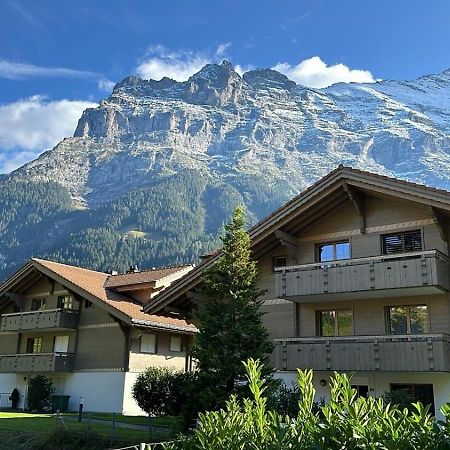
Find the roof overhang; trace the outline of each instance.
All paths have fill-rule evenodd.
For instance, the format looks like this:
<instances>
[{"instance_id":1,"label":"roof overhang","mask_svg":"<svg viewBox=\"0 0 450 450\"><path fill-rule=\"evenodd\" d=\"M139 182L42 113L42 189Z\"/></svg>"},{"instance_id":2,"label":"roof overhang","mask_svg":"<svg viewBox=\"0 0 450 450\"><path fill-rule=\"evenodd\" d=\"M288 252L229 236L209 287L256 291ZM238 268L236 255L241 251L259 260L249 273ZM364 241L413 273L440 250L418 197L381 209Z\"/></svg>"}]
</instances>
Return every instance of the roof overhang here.
<instances>
[{"instance_id":1,"label":"roof overhang","mask_svg":"<svg viewBox=\"0 0 450 450\"><path fill-rule=\"evenodd\" d=\"M342 166L334 170L255 225L249 230L252 246L253 257L257 259L279 245L280 239L275 233L278 229L286 233L297 233L322 217L334 209L338 208L350 200L357 204L357 200L352 191L371 193L423 205L439 214L450 215L450 192ZM170 311L171 308L188 310L193 304L186 294L200 283L203 271L213 265L222 254L218 251L159 294L143 307L145 311L152 314Z\"/></svg>"}]
</instances>

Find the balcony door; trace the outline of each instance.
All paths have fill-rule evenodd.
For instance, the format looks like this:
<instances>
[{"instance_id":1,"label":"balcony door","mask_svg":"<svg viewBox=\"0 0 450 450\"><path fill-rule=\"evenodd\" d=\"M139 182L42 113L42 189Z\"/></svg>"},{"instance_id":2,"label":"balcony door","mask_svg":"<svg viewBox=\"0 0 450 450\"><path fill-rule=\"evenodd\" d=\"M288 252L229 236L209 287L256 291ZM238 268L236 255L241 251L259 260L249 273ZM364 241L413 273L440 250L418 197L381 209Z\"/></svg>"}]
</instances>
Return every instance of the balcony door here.
<instances>
[{"instance_id":1,"label":"balcony door","mask_svg":"<svg viewBox=\"0 0 450 450\"><path fill-rule=\"evenodd\" d=\"M69 343L69 336L56 336L54 340L54 352L57 353L68 353Z\"/></svg>"},{"instance_id":2,"label":"balcony door","mask_svg":"<svg viewBox=\"0 0 450 450\"><path fill-rule=\"evenodd\" d=\"M430 405L430 413L434 415L435 413L434 397L433 384L405 384L391 383L391 392L400 391L404 391L412 402L420 402L424 405Z\"/></svg>"}]
</instances>

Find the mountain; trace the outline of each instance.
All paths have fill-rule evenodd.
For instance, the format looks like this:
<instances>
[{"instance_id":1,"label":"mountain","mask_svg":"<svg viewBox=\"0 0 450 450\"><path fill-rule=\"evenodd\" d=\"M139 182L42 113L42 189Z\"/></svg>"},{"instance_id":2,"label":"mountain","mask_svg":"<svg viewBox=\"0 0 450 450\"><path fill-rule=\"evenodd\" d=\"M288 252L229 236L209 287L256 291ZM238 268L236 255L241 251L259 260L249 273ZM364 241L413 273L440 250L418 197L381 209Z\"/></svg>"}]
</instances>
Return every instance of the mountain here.
<instances>
[{"instance_id":1,"label":"mountain","mask_svg":"<svg viewBox=\"0 0 450 450\"><path fill-rule=\"evenodd\" d=\"M84 111L73 136L65 139L54 148L0 180L0 279L33 254L99 269L111 267L121 270L134 263L146 266L190 261L219 243L217 237L234 204L242 202L247 206L251 223L262 217L341 163L371 171L445 188L450 186L450 70L411 81L382 81L370 84L336 84L323 90L302 87L276 71L265 69L252 70L240 76L229 62L207 65L184 83L165 78L157 81L130 76L116 85L111 95L96 108Z\"/></svg>"}]
</instances>

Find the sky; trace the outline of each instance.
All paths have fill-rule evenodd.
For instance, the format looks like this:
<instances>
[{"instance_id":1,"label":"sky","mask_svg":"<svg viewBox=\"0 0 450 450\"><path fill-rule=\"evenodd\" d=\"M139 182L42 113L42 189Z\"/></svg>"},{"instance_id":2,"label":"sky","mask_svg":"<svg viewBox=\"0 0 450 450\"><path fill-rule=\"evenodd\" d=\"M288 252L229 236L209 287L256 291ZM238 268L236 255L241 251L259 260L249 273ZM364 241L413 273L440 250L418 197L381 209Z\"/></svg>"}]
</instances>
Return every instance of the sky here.
<instances>
[{"instance_id":1,"label":"sky","mask_svg":"<svg viewBox=\"0 0 450 450\"><path fill-rule=\"evenodd\" d=\"M101 99L109 95L115 83L133 73L145 78L161 79L164 75L179 80L184 80L208 63L229 60L240 73L253 68L275 68L299 84L319 88L338 82L370 82L389 79L411 79L450 68L450 0L382 0L372 1L350 0L167 0L163 1L139 0L0 0L0 174L9 172L54 146L64 137L72 135L82 111L88 107L95 107Z\"/></svg>"}]
</instances>

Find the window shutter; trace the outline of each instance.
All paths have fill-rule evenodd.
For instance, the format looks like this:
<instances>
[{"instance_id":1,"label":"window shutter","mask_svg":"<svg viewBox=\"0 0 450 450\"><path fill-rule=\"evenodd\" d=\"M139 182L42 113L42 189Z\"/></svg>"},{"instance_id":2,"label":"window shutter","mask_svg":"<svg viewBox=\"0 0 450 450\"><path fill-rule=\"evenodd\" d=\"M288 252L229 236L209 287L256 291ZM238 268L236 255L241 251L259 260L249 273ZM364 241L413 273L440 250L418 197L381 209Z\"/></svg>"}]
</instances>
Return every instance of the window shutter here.
<instances>
[{"instance_id":1,"label":"window shutter","mask_svg":"<svg viewBox=\"0 0 450 450\"><path fill-rule=\"evenodd\" d=\"M415 230L406 232L387 234L382 236L382 252L386 255L390 254L420 251L422 250L422 236L420 230Z\"/></svg>"}]
</instances>

